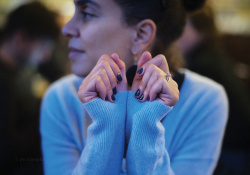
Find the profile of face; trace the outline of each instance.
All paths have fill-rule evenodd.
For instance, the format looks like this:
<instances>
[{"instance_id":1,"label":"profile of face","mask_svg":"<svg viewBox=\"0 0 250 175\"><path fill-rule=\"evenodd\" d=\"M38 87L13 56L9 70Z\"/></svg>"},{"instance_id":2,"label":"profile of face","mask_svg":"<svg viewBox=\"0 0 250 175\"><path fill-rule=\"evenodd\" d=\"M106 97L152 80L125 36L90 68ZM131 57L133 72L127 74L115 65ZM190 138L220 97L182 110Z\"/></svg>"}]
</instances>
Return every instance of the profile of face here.
<instances>
[{"instance_id":1,"label":"profile of face","mask_svg":"<svg viewBox=\"0 0 250 175\"><path fill-rule=\"evenodd\" d=\"M70 21L66 24L62 30L63 35L70 39L69 43L69 47L70 51L69 57L72 63L72 72L77 75L83 77L87 76L96 64L99 59L101 55L106 54L110 55L116 52L125 63L127 67L132 65L133 63L132 55L131 51L131 47L134 35L134 28L126 25L122 18L122 11L120 7L112 0L74 0L75 6L75 11L74 15Z\"/></svg>"}]
</instances>

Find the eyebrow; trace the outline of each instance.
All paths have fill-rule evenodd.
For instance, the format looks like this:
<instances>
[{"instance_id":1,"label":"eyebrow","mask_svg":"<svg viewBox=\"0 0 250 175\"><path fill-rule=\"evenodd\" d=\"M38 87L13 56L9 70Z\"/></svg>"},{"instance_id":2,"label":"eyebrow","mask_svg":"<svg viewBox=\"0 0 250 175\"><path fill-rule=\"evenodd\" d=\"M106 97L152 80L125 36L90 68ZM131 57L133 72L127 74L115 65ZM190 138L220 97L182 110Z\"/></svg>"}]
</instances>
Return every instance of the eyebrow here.
<instances>
[{"instance_id":1,"label":"eyebrow","mask_svg":"<svg viewBox=\"0 0 250 175\"><path fill-rule=\"evenodd\" d=\"M79 6L85 5L86 4L90 4L96 7L100 8L100 5L95 2L91 0L75 0L74 3Z\"/></svg>"}]
</instances>

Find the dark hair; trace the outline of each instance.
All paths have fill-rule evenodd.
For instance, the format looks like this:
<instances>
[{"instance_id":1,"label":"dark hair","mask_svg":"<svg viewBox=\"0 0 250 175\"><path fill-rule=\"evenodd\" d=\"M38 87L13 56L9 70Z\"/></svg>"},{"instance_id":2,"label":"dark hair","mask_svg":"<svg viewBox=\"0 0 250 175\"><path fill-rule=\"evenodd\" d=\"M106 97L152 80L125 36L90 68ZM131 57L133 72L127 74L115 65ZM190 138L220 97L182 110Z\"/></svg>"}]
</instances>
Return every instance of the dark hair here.
<instances>
[{"instance_id":1,"label":"dark hair","mask_svg":"<svg viewBox=\"0 0 250 175\"><path fill-rule=\"evenodd\" d=\"M48 10L45 6L38 2L32 2L27 4L26 4L19 7L10 13L7 17L6 23L3 28L2 34L5 38L5 39L12 36L17 30L23 29L26 33L28 37L33 38L50 38L54 40L58 38L60 33L60 28L56 21L57 15L53 12Z\"/></svg>"},{"instance_id":2,"label":"dark hair","mask_svg":"<svg viewBox=\"0 0 250 175\"><path fill-rule=\"evenodd\" d=\"M194 11L200 8L205 4L205 0L114 0L121 8L123 12L123 17L126 24L130 25L134 25L141 21L145 19L150 19L154 21L157 27L156 38L152 52L152 56L162 53L169 56L169 51L172 44L181 34L183 30L185 24L186 18L186 14ZM167 58L171 69L175 71L178 67L176 60Z\"/></svg>"}]
</instances>

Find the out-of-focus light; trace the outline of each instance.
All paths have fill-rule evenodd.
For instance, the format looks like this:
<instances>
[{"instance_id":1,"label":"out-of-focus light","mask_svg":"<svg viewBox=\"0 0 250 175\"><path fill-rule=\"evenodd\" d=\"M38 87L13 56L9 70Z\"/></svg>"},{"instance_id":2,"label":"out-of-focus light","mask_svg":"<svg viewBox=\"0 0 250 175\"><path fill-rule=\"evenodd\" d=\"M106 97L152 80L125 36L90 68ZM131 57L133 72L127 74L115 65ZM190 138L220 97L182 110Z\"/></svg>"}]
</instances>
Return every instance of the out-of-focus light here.
<instances>
[{"instance_id":1,"label":"out-of-focus light","mask_svg":"<svg viewBox=\"0 0 250 175\"><path fill-rule=\"evenodd\" d=\"M74 14L75 9L74 4L72 0L68 1L67 1L63 3L60 10L60 14L63 16L73 16Z\"/></svg>"}]
</instances>

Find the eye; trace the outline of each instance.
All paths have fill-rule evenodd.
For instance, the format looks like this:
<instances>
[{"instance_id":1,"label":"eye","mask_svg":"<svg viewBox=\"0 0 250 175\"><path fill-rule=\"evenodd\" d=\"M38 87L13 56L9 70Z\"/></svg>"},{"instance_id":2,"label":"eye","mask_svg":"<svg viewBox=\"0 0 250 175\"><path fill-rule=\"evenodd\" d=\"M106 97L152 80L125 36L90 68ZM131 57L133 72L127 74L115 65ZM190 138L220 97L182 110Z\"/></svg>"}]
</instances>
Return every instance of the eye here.
<instances>
[{"instance_id":1,"label":"eye","mask_svg":"<svg viewBox=\"0 0 250 175\"><path fill-rule=\"evenodd\" d=\"M83 15L83 19L86 21L91 20L92 16L93 17L95 16L91 14L83 11L83 12L80 13Z\"/></svg>"}]
</instances>

